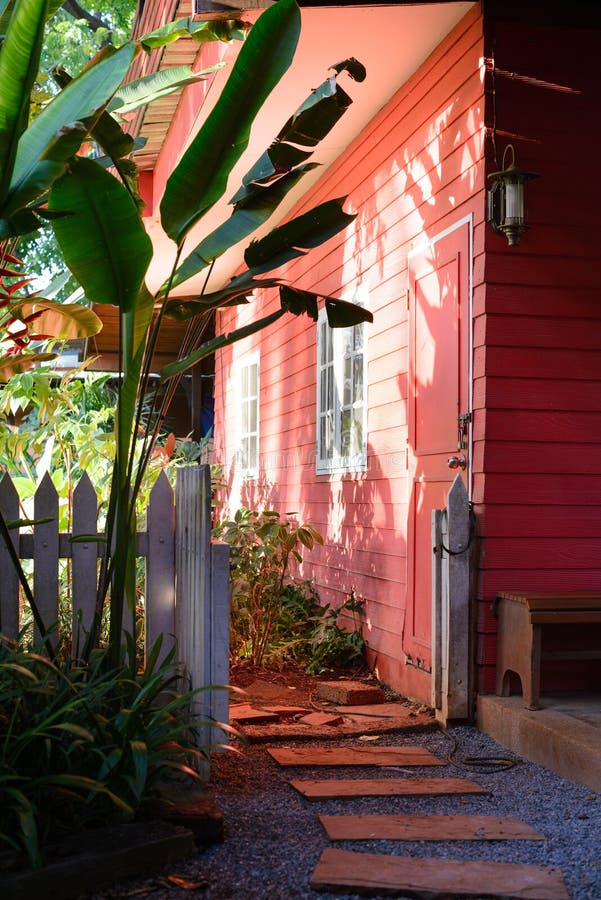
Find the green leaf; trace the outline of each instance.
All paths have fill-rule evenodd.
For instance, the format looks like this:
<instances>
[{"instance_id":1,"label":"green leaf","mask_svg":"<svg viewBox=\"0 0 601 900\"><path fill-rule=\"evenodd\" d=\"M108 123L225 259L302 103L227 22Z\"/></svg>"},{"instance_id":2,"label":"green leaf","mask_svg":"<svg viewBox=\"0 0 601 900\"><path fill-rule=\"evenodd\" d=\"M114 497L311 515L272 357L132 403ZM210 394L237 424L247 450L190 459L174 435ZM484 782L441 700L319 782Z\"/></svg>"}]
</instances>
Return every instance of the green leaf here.
<instances>
[{"instance_id":1,"label":"green leaf","mask_svg":"<svg viewBox=\"0 0 601 900\"><path fill-rule=\"evenodd\" d=\"M314 168L316 164L307 164L285 175L272 184L257 191L243 203L237 205L231 216L200 243L178 267L171 283L172 289L197 274L228 249L255 232L257 228L266 222L291 190L306 172ZM166 283L161 290L166 290Z\"/></svg>"},{"instance_id":2,"label":"green leaf","mask_svg":"<svg viewBox=\"0 0 601 900\"><path fill-rule=\"evenodd\" d=\"M54 184L50 195L49 208L54 211L71 211L73 215L54 220L52 225L66 263L84 289L87 299L94 303L116 305L124 312L132 310L153 252L151 242L143 226L134 202L125 188L108 172L91 160L79 159L71 166L71 171Z\"/></svg>"},{"instance_id":3,"label":"green leaf","mask_svg":"<svg viewBox=\"0 0 601 900\"><path fill-rule=\"evenodd\" d=\"M304 291L285 285L280 285L280 299L282 307L294 315L300 315L305 313L316 322L318 319L318 295L312 292Z\"/></svg>"},{"instance_id":4,"label":"green leaf","mask_svg":"<svg viewBox=\"0 0 601 900\"><path fill-rule=\"evenodd\" d=\"M13 356L0 356L0 383L5 383L14 375L27 371L39 363L49 361L56 358L57 354L51 353L31 353L29 354L21 354Z\"/></svg>"},{"instance_id":5,"label":"green leaf","mask_svg":"<svg viewBox=\"0 0 601 900\"><path fill-rule=\"evenodd\" d=\"M168 365L161 370L160 375L161 380L165 380L188 370L206 357L213 354L217 350L234 343L261 330L279 319L287 310L281 309L259 320L225 335L220 335L205 343L199 348L184 358Z\"/></svg>"},{"instance_id":6,"label":"green leaf","mask_svg":"<svg viewBox=\"0 0 601 900\"><path fill-rule=\"evenodd\" d=\"M0 48L0 207L5 200L12 177L16 159L19 140L27 124L31 92L38 72L48 0L17 0L4 41Z\"/></svg>"},{"instance_id":7,"label":"green leaf","mask_svg":"<svg viewBox=\"0 0 601 900\"><path fill-rule=\"evenodd\" d=\"M186 86L205 79L207 75L212 73L222 68L225 63L219 63L196 73L191 67L186 65L175 66L155 72L121 86L109 105L108 112L124 115Z\"/></svg>"},{"instance_id":8,"label":"green leaf","mask_svg":"<svg viewBox=\"0 0 601 900\"><path fill-rule=\"evenodd\" d=\"M57 133L65 125L73 122L87 120L98 114L109 101L125 76L133 59L135 46L129 43L113 53L107 53L99 57L99 61L87 68L67 85L41 112L23 135L19 143L8 197L20 189L54 141Z\"/></svg>"},{"instance_id":9,"label":"green leaf","mask_svg":"<svg viewBox=\"0 0 601 900\"><path fill-rule=\"evenodd\" d=\"M260 15L244 44L218 101L168 181L161 205L161 219L164 230L179 245L189 230L224 193L231 170L247 146L252 123L267 97L291 64L297 44L300 30L300 12L294 0L280 0Z\"/></svg>"},{"instance_id":10,"label":"green leaf","mask_svg":"<svg viewBox=\"0 0 601 900\"><path fill-rule=\"evenodd\" d=\"M264 185L284 171L288 170L309 156L320 141L329 133L353 101L337 83L335 75L325 80L318 88L314 89L308 98L286 122L272 143L243 179L243 185L231 201L236 203L246 197L251 196ZM342 62L330 67L339 73L347 69L355 70L355 66L361 66L355 59Z\"/></svg>"},{"instance_id":11,"label":"green leaf","mask_svg":"<svg viewBox=\"0 0 601 900\"><path fill-rule=\"evenodd\" d=\"M246 32L246 25L241 20L227 20L195 21L193 17L185 17L171 22L140 38L139 43L146 52L165 46L181 38L191 37L194 41L200 43L216 41L228 42L234 39L243 40Z\"/></svg>"},{"instance_id":12,"label":"green leaf","mask_svg":"<svg viewBox=\"0 0 601 900\"><path fill-rule=\"evenodd\" d=\"M26 300L11 305L10 310L15 317L20 319L36 314L34 329L37 334L42 334L60 340L72 340L90 337L98 333L102 328L102 321L91 309L80 304L66 304L41 298L36 298L32 300Z\"/></svg>"},{"instance_id":13,"label":"green leaf","mask_svg":"<svg viewBox=\"0 0 601 900\"><path fill-rule=\"evenodd\" d=\"M359 324L363 322L373 322L373 314L361 306L339 299L331 297L325 297L325 305L328 322L331 328L337 328L348 327Z\"/></svg>"},{"instance_id":14,"label":"green leaf","mask_svg":"<svg viewBox=\"0 0 601 900\"><path fill-rule=\"evenodd\" d=\"M342 198L324 202L311 210L274 229L262 239L251 242L244 255L247 266L256 274L274 269L300 256L305 255L307 249L317 247L349 225L354 220L355 215L345 213L342 209L342 204L346 198Z\"/></svg>"}]
</instances>

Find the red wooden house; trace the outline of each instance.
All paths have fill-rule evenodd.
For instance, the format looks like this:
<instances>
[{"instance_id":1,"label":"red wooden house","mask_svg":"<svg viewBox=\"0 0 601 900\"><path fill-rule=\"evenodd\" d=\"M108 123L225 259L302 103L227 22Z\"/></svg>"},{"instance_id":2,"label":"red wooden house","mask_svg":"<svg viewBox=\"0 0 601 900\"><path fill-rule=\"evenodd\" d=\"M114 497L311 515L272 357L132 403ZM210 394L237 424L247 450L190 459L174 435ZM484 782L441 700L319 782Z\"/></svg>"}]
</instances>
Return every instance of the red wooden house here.
<instances>
[{"instance_id":1,"label":"red wooden house","mask_svg":"<svg viewBox=\"0 0 601 900\"><path fill-rule=\"evenodd\" d=\"M349 229L287 267L286 276L299 287L364 303L373 314L373 323L340 332L293 317L218 354L215 365L215 453L229 479L229 506L271 507L312 522L326 540L303 564L302 577L313 579L323 601L341 602L352 590L365 601L369 658L380 678L403 694L431 702L431 509L442 508L454 474L462 472L478 523L474 576L474 690L494 691L496 621L491 606L498 591L601 590L601 288L598 162L601 30L596 3L480 2L362 4L301 2L304 28L297 65L274 95L268 118L257 126L275 131L337 59L355 55L368 68L365 84L347 87L355 102L346 121L326 145L321 172L295 199L295 213L331 198L347 195L346 210L358 214ZM197 124L220 76L213 85L187 88L156 141L142 154L149 229L161 247L155 215L169 165ZM529 185L527 230L516 247L486 223L488 176L508 165L511 144L518 165L541 176ZM216 328L224 332L276 307L277 295L267 292L253 304L221 311ZM547 684L588 686L598 672L590 665L550 671ZM175 15L178 4L164 0L151 14ZM141 121L140 131L156 137L157 125ZM224 262L223 277L238 264L231 259Z\"/></svg>"}]
</instances>

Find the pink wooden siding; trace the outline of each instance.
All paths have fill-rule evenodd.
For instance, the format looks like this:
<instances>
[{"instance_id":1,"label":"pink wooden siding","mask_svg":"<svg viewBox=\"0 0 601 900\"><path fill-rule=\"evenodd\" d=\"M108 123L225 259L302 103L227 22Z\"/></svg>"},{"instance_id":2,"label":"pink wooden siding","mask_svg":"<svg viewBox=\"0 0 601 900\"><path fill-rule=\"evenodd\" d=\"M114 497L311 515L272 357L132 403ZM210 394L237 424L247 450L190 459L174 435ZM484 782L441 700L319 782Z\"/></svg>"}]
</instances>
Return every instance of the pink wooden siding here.
<instances>
[{"instance_id":1,"label":"pink wooden siding","mask_svg":"<svg viewBox=\"0 0 601 900\"><path fill-rule=\"evenodd\" d=\"M599 314L600 191L598 172L600 74L598 27L579 30L551 23L546 9L538 23L491 22L487 35L487 56L495 55L496 76L488 75L487 126L495 127L498 151L512 141L520 166L542 173L530 187L531 229L518 248L508 248L504 239L487 230L485 265L486 289L475 292L474 420L474 493L481 534L479 681L481 689L494 689L495 623L489 605L498 590L574 590L601 589L601 321ZM570 687L567 668L543 671L544 687ZM491 141L487 143L487 171L495 170Z\"/></svg>"},{"instance_id":2,"label":"pink wooden siding","mask_svg":"<svg viewBox=\"0 0 601 900\"><path fill-rule=\"evenodd\" d=\"M408 390L407 255L413 242L432 237L471 213L474 226L475 292L483 309L484 239L483 25L477 5L444 41L324 177L311 196L311 204L348 194L347 209L359 213L352 228L288 267L286 277L303 288L346 297L360 285L367 285L374 322L368 331L369 399L367 472L319 476L315 475L316 403L316 327L307 319L287 319L262 335L221 353L216 360L216 449L231 488L230 508L243 504L297 512L299 519L310 519L326 538L325 546L309 556L301 575L312 578L323 600L341 602L353 588L367 606L365 634L379 676L400 691L430 702L430 676L404 664L403 628L406 599L406 558L408 490L407 463L407 394ZM236 414L235 362L256 347L261 351L260 474L256 481L242 481L236 474L231 455L235 452ZM274 307L278 299L270 292L250 307L222 313L218 325L224 331ZM351 90L369 90L369 80Z\"/></svg>"}]
</instances>

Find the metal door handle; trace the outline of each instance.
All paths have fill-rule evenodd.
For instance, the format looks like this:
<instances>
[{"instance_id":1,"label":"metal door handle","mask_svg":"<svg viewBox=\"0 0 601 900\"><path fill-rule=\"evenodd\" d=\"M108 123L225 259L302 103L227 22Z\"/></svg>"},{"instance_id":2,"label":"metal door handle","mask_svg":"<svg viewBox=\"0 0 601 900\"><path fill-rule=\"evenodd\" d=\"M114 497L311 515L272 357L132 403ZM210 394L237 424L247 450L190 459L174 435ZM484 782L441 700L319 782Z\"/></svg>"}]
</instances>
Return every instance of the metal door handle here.
<instances>
[{"instance_id":1,"label":"metal door handle","mask_svg":"<svg viewBox=\"0 0 601 900\"><path fill-rule=\"evenodd\" d=\"M464 471L466 469L467 461L465 456L458 457L456 456L452 456L447 459L447 464L449 468L454 469L460 468Z\"/></svg>"}]
</instances>

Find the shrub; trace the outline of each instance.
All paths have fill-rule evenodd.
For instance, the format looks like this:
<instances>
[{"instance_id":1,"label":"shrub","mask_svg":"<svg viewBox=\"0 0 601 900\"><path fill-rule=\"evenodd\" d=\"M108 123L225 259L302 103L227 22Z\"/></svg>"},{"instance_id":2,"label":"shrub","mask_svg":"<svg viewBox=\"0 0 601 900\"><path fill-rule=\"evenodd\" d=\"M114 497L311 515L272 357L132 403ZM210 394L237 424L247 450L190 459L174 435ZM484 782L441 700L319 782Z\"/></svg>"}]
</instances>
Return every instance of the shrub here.
<instances>
[{"instance_id":1,"label":"shrub","mask_svg":"<svg viewBox=\"0 0 601 900\"><path fill-rule=\"evenodd\" d=\"M18 644L0 637L0 843L25 852L33 868L43 865L43 847L49 840L79 828L132 818L144 799L150 796L165 773L174 769L198 780L197 762L208 756L195 745L198 723L191 712L192 692L182 693L176 687L181 674L174 664L172 652L159 664L160 640L154 646L145 672L132 681L125 666L108 672L98 651L85 666L56 665L40 653L22 650Z\"/></svg>"}]
</instances>

